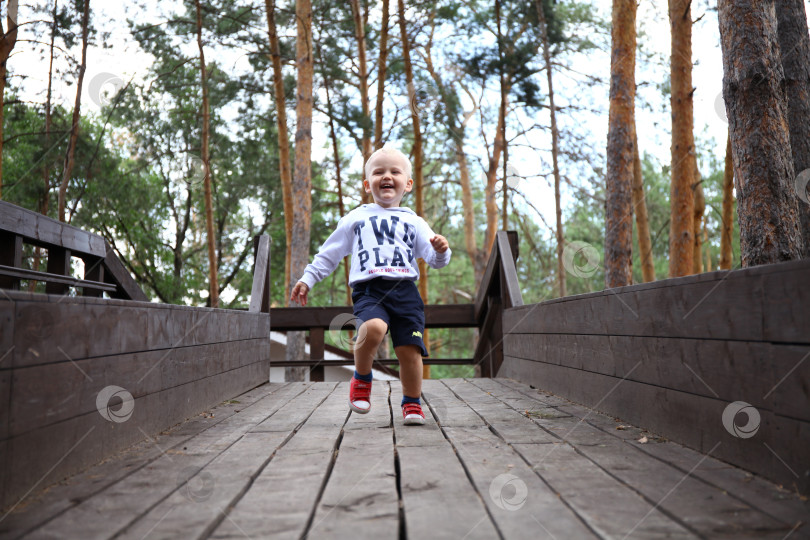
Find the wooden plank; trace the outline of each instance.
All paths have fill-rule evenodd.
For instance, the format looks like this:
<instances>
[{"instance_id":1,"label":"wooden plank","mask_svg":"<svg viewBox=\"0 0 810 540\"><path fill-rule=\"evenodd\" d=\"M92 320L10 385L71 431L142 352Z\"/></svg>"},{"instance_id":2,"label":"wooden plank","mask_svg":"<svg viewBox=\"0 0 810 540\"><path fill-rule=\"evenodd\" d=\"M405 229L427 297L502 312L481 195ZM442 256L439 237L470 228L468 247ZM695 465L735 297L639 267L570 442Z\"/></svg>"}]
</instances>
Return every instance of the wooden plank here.
<instances>
[{"instance_id":1,"label":"wooden plank","mask_svg":"<svg viewBox=\"0 0 810 540\"><path fill-rule=\"evenodd\" d=\"M399 537L399 502L397 493L392 432L387 429L345 430L334 466L316 511L309 535L314 538L347 538L355 536L360 529L363 536L395 539Z\"/></svg>"},{"instance_id":2,"label":"wooden plank","mask_svg":"<svg viewBox=\"0 0 810 540\"><path fill-rule=\"evenodd\" d=\"M522 295L517 278L517 273L515 265L515 260L509 238L504 230L497 233L497 239L498 249L501 255L501 264L502 296L504 296L504 305L507 307L517 307L523 305Z\"/></svg>"},{"instance_id":3,"label":"wooden plank","mask_svg":"<svg viewBox=\"0 0 810 540\"><path fill-rule=\"evenodd\" d=\"M537 476L515 451L487 428L455 428L447 427L445 431L477 488L500 532L506 538L525 537L529 535L542 538L597 538L595 534L585 526L578 516Z\"/></svg>"},{"instance_id":4,"label":"wooden plank","mask_svg":"<svg viewBox=\"0 0 810 540\"><path fill-rule=\"evenodd\" d=\"M481 497L474 491L452 447L447 444L442 446L406 446L397 448L400 466L401 486L406 529L409 538L454 539L489 539L498 537L498 533L487 513Z\"/></svg>"},{"instance_id":5,"label":"wooden plank","mask_svg":"<svg viewBox=\"0 0 810 540\"><path fill-rule=\"evenodd\" d=\"M438 426L433 411L441 408L442 415L447 415L447 408L436 394L422 394L422 406L427 422L421 426L405 426L401 406L403 394L400 381L390 381L391 391L390 397L392 418L397 449L404 447L416 447L423 448L431 446L445 446L449 449L449 444Z\"/></svg>"},{"instance_id":6,"label":"wooden plank","mask_svg":"<svg viewBox=\"0 0 810 540\"><path fill-rule=\"evenodd\" d=\"M680 536L686 533L685 527L697 534L706 534L692 527L695 514L683 515L672 512L682 526L676 526L663 516L653 512L653 505L669 496L658 499L647 498L647 504L634 504L633 500L640 502L635 493L616 488L614 480L607 476L598 463L581 456L591 451L609 453L614 457L624 454L627 462L635 462L636 451L645 451L660 445L655 442L640 444L623 436L628 431L618 431L612 428L614 424L610 418L578 406L565 407L588 422L588 429L599 434L596 444L577 444L577 450L568 445L555 445L550 452L547 446L516 444L515 448L525 456L531 455L529 460L545 479L565 497L565 492L573 489L571 503L576 506L584 502L596 513L591 517L605 529L604 534L608 536L636 534L645 537L671 532ZM728 495L717 487L694 481L694 499L727 499ZM494 380L485 383L500 400L509 395L513 395L518 392ZM752 520L760 519L765 530L775 525L772 518L743 503ZM691 475L695 463L701 464L708 458L691 451L692 463L678 471L684 475ZM788 520L776 528L784 534L784 526L789 531L796 521ZM608 507L612 502L626 497L627 502L616 508ZM628 515L619 520L615 518L633 508L635 516ZM662 476L675 472L665 460L666 471ZM654 470L654 460L647 458L646 464ZM604 427L593 431L594 421ZM731 520L731 527L736 529L735 520ZM700 504L693 508L700 514ZM713 513L711 508L705 508L705 512ZM535 421L547 423L547 419ZM485 381L472 381L479 384ZM613 449L612 454L606 449Z\"/></svg>"},{"instance_id":7,"label":"wooden plank","mask_svg":"<svg viewBox=\"0 0 810 540\"><path fill-rule=\"evenodd\" d=\"M265 306L266 291L270 288L269 272L270 256L269 257L270 239L269 235L262 235L254 238L254 256L253 279L252 287L249 305L249 311L257 313L265 310L265 307L269 310L269 305Z\"/></svg>"},{"instance_id":8,"label":"wooden plank","mask_svg":"<svg viewBox=\"0 0 810 540\"><path fill-rule=\"evenodd\" d=\"M497 244L493 244L494 249L491 250L490 256L482 278L473 304L474 308L474 317L476 321L481 321L484 314L484 310L486 306L486 299L491 293L495 293L498 291L492 291L493 287L497 287L499 285L493 280L493 276L498 274L500 265L499 258L500 254L497 248Z\"/></svg>"},{"instance_id":9,"label":"wooden plank","mask_svg":"<svg viewBox=\"0 0 810 540\"><path fill-rule=\"evenodd\" d=\"M310 330L309 340L310 348L310 361L314 364L319 364L324 358L324 328L314 328ZM324 365L313 365L310 371L310 381L324 381Z\"/></svg>"},{"instance_id":10,"label":"wooden plank","mask_svg":"<svg viewBox=\"0 0 810 540\"><path fill-rule=\"evenodd\" d=\"M106 489L96 496L86 500L43 526L37 533L40 537L109 537L120 531L175 491L194 474L231 446L259 422L278 413L282 405L300 398L301 385L290 385L283 390L202 432L171 451L164 453L147 467L142 468ZM105 519L97 519L102 514Z\"/></svg>"},{"instance_id":11,"label":"wooden plank","mask_svg":"<svg viewBox=\"0 0 810 540\"><path fill-rule=\"evenodd\" d=\"M306 419L315 408L335 390L336 383L311 383L305 391L295 400L291 401L283 406L277 415L271 417L253 427L251 431L257 432L274 431L289 432Z\"/></svg>"},{"instance_id":12,"label":"wooden plank","mask_svg":"<svg viewBox=\"0 0 810 540\"><path fill-rule=\"evenodd\" d=\"M119 298L147 302L149 299L125 267L107 241L105 239L103 252L105 273L111 282L115 283L119 291L111 295L114 298Z\"/></svg>"},{"instance_id":13,"label":"wooden plank","mask_svg":"<svg viewBox=\"0 0 810 540\"><path fill-rule=\"evenodd\" d=\"M3 529L0 533L0 539L15 538L23 534L30 533L39 526L85 500L101 492L127 476L146 466L166 452L175 451L191 438L232 416L255 405L272 394L286 387L285 383L266 384L220 404L210 410L210 414L198 415L179 425L136 444L117 457L98 464L45 491L32 494L3 520Z\"/></svg>"},{"instance_id":14,"label":"wooden plank","mask_svg":"<svg viewBox=\"0 0 810 540\"><path fill-rule=\"evenodd\" d=\"M3 464L8 468L8 483L6 493L12 503L32 490L41 489L134 444L147 436L161 431L199 413L225 398L240 394L266 380L266 371L261 363L254 363L235 369L224 377L210 377L135 399L131 416L120 422L108 421L96 410L8 439L8 452Z\"/></svg>"},{"instance_id":15,"label":"wooden plank","mask_svg":"<svg viewBox=\"0 0 810 540\"><path fill-rule=\"evenodd\" d=\"M544 362L632 380L733 402L739 399L741 387L746 390L745 400L759 409L771 410L783 415L810 421L810 346L779 345L757 342L622 336L529 334L510 334L504 338L504 347L506 354L524 359Z\"/></svg>"},{"instance_id":16,"label":"wooden plank","mask_svg":"<svg viewBox=\"0 0 810 540\"><path fill-rule=\"evenodd\" d=\"M320 328L329 329L336 317L340 315L352 314L352 306L337 306L333 307L315 307L271 308L272 329L276 331L283 331L308 330L312 328ZM443 328L476 327L477 324L473 316L473 304L449 304L447 305L429 305L425 306L426 328Z\"/></svg>"},{"instance_id":17,"label":"wooden plank","mask_svg":"<svg viewBox=\"0 0 810 540\"><path fill-rule=\"evenodd\" d=\"M225 343L121 355L55 363L12 370L13 388L9 418L9 434L13 436L96 410L96 397L102 389L111 385L122 386L135 398L212 377L224 380L232 370L261 361L258 354L264 340L249 340L235 343Z\"/></svg>"},{"instance_id":18,"label":"wooden plank","mask_svg":"<svg viewBox=\"0 0 810 540\"><path fill-rule=\"evenodd\" d=\"M446 383L449 389L458 396L504 439L510 443L522 442L527 443L549 443L558 442L555 438L538 427L528 416L524 415L509 407L497 398L488 393L467 380L460 379L456 383Z\"/></svg>"},{"instance_id":19,"label":"wooden plank","mask_svg":"<svg viewBox=\"0 0 810 540\"><path fill-rule=\"evenodd\" d=\"M0 264L0 268L19 268L22 264L22 237L15 234L0 230ZM13 276L4 271L0 271L0 288L19 290L19 280Z\"/></svg>"},{"instance_id":20,"label":"wooden plank","mask_svg":"<svg viewBox=\"0 0 810 540\"><path fill-rule=\"evenodd\" d=\"M484 421L463 401L450 390L463 379L444 379L442 380L423 380L423 395L431 406L432 411L438 418L438 423L443 427L478 427L485 426Z\"/></svg>"},{"instance_id":21,"label":"wooden plank","mask_svg":"<svg viewBox=\"0 0 810 540\"><path fill-rule=\"evenodd\" d=\"M71 250L55 246L48 249L47 266L47 273L59 276L71 276ZM46 284L45 294L52 294L61 295L67 293L68 288L65 284L56 282L51 278Z\"/></svg>"},{"instance_id":22,"label":"wooden plank","mask_svg":"<svg viewBox=\"0 0 810 540\"><path fill-rule=\"evenodd\" d=\"M345 426L344 430L369 429L379 429L391 427L391 409L389 405L389 399L390 389L388 381L372 381L371 403L371 407L368 413L364 414L359 414L352 412ZM346 384L342 391L347 411L349 410L348 398L349 394L348 384Z\"/></svg>"},{"instance_id":23,"label":"wooden plank","mask_svg":"<svg viewBox=\"0 0 810 540\"><path fill-rule=\"evenodd\" d=\"M75 287L81 287L98 291L115 291L115 286L100 281L84 280L68 276L25 269L15 268L10 266L0 265L0 274L20 279L44 281Z\"/></svg>"},{"instance_id":24,"label":"wooden plank","mask_svg":"<svg viewBox=\"0 0 810 540\"><path fill-rule=\"evenodd\" d=\"M806 459L806 441L810 439L810 423L761 410L759 428L754 438L736 438L722 426L722 415L729 403L725 401L642 383L554 365L511 358L507 364L532 364L526 370L527 377L520 380L568 398L652 431L702 452L709 452L717 442L722 442L711 454L804 493L810 492L810 464Z\"/></svg>"},{"instance_id":25,"label":"wooden plank","mask_svg":"<svg viewBox=\"0 0 810 540\"><path fill-rule=\"evenodd\" d=\"M8 231L23 236L27 240L47 248L49 244L63 247L73 251L103 257L104 253L103 238L70 225L4 201L0 201L0 230Z\"/></svg>"},{"instance_id":26,"label":"wooden plank","mask_svg":"<svg viewBox=\"0 0 810 540\"><path fill-rule=\"evenodd\" d=\"M248 490L232 507L226 518L219 524L210 537L217 539L232 538L236 539L268 537L298 539L305 533L320 491L332 465L342 428L348 417L346 409L345 394L347 387L344 382L335 389L289 441L277 451L267 466L262 470ZM316 388L330 383L313 383Z\"/></svg>"}]
</instances>

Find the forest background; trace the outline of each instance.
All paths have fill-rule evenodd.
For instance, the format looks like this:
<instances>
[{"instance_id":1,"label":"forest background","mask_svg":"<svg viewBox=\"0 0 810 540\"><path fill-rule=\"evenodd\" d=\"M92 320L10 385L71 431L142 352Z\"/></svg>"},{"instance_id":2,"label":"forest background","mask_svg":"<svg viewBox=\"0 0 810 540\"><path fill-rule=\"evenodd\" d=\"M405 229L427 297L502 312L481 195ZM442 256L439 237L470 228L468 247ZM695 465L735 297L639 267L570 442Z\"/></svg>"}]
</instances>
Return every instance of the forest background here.
<instances>
[{"instance_id":1,"label":"forest background","mask_svg":"<svg viewBox=\"0 0 810 540\"><path fill-rule=\"evenodd\" d=\"M8 60L3 125L2 199L57 218L62 187L66 222L105 236L153 301L199 305L210 304L204 180L209 159L219 307L245 307L250 293L253 235L267 233L272 237L272 299L275 306L285 305L285 227L279 161L279 140L267 14L272 9L278 34L290 145L295 151L295 2L220 0L200 4L199 36L194 1L94 3L88 8L87 47L73 164L68 159L82 54L84 0L19 6L17 42ZM315 253L343 214L360 204L364 143L389 143L414 153L414 116L421 122L424 183L424 217L452 246L455 258L449 267L429 273L429 303L471 302L476 290L475 260L486 260L487 188L496 196L499 229L517 230L520 238L519 278L525 303L559 297L562 271L567 295L604 289L605 184L610 72L611 18L609 2L543 0L544 26L532 1L408 1L405 20L414 81L407 83L396 1L389 8L383 92L379 93L382 5L362 1L314 2L312 6L314 93L310 256ZM669 19L665 3L639 1L636 67L636 121L655 275L659 280L669 273L670 149ZM720 267L723 187L727 126L721 92L722 68L715 3L692 1L696 155L705 198L698 272ZM559 267L548 78L543 55L544 38L549 43L559 141L560 202L565 265ZM471 357L472 330L433 330L429 338L433 357ZM311 291L311 306L349 303L343 267ZM200 50L204 50L210 114L210 156L204 156ZM466 164L474 214L464 216L462 158ZM738 221L733 215L731 269L740 266ZM467 366L436 366L433 375L469 375ZM638 245L634 234L633 279L643 281ZM500 158L492 165L499 134L505 135ZM364 54L359 49L357 17L361 20ZM36 252L27 252L26 265L37 266ZM499 109L505 100L505 123L499 124Z\"/></svg>"}]
</instances>

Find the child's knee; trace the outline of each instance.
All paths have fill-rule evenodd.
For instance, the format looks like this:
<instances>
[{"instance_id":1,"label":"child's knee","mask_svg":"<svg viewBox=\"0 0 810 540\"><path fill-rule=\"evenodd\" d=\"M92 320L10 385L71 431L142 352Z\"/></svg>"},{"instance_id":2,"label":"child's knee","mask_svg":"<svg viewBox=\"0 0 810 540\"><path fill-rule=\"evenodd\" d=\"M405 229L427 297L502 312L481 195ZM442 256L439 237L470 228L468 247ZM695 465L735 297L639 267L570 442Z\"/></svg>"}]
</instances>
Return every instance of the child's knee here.
<instances>
[{"instance_id":1,"label":"child's knee","mask_svg":"<svg viewBox=\"0 0 810 540\"><path fill-rule=\"evenodd\" d=\"M383 319L375 318L364 322L360 327L358 331L358 341L357 346L361 346L367 344L378 346L382 341L388 329L388 326Z\"/></svg>"}]
</instances>

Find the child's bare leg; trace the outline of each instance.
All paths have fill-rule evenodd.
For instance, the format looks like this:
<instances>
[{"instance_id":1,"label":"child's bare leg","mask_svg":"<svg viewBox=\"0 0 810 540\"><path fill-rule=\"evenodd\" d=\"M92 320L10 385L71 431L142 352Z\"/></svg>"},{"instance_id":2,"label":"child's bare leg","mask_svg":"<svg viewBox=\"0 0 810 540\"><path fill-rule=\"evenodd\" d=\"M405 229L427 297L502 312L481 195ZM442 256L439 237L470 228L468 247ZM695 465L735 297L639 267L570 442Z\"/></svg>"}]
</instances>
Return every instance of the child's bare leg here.
<instances>
[{"instance_id":1,"label":"child's bare leg","mask_svg":"<svg viewBox=\"0 0 810 540\"><path fill-rule=\"evenodd\" d=\"M402 345L395 348L395 353L399 361L400 367L400 378L404 396L415 398L421 397L422 376L423 368L421 349L415 345Z\"/></svg>"},{"instance_id":2,"label":"child's bare leg","mask_svg":"<svg viewBox=\"0 0 810 540\"><path fill-rule=\"evenodd\" d=\"M374 356L387 331L387 325L383 319L375 318L364 322L358 330L356 343L354 349L355 369L361 375L365 375L371 373Z\"/></svg>"}]
</instances>

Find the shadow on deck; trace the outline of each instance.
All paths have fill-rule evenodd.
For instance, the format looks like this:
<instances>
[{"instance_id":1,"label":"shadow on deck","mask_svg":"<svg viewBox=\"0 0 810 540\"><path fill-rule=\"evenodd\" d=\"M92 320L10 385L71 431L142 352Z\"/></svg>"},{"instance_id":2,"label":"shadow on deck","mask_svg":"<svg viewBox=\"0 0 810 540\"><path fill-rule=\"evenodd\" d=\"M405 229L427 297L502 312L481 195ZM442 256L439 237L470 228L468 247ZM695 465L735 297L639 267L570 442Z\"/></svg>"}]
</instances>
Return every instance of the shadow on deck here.
<instances>
[{"instance_id":1,"label":"shadow on deck","mask_svg":"<svg viewBox=\"0 0 810 540\"><path fill-rule=\"evenodd\" d=\"M398 382L375 384L371 414L363 416L348 412L346 383L265 384L111 458L17 506L0 524L0 538L241 538L366 538L608 538L807 537L807 503L769 482L737 468L591 410L509 379L425 380L424 395L431 411L426 426L403 426L398 404L402 393Z\"/></svg>"}]
</instances>

